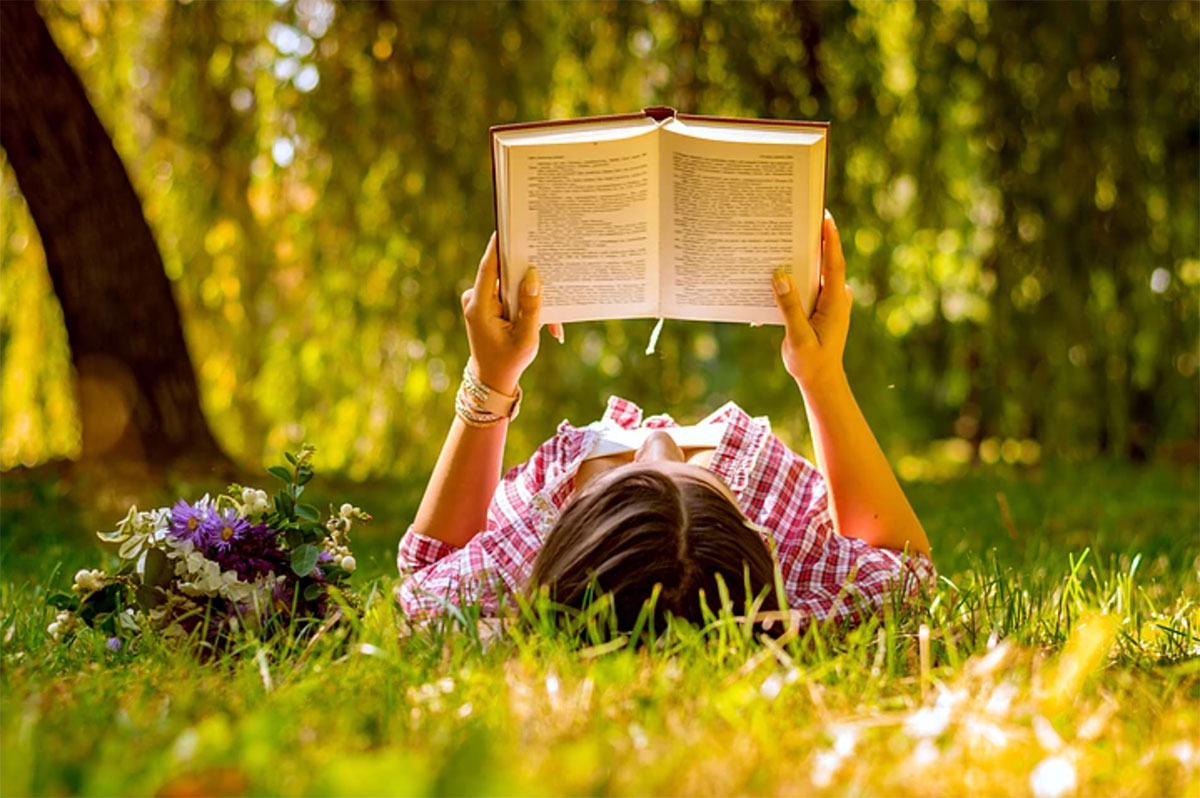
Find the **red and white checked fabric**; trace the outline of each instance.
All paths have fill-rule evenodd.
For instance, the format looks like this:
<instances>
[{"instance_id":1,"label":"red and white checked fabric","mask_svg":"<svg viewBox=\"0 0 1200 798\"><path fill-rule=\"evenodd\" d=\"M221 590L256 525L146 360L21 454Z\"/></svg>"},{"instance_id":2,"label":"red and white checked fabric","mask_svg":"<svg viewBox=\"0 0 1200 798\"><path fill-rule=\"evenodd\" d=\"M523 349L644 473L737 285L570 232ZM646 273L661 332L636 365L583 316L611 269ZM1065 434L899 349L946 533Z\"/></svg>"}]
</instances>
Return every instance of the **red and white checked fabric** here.
<instances>
[{"instance_id":1,"label":"red and white checked fabric","mask_svg":"<svg viewBox=\"0 0 1200 798\"><path fill-rule=\"evenodd\" d=\"M789 607L812 619L859 619L859 610L880 609L894 590L905 597L935 581L936 571L928 557L881 548L836 534L828 503L827 483L818 470L772 434L766 417L752 418L731 401L699 423L727 425L708 467L730 487L747 518L762 529L765 541L776 550ZM399 542L398 565L402 579L396 595L404 611L415 620L442 615L449 606L478 601L485 614L497 614L502 593L525 589L545 537L575 489L575 472L605 429L678 426L668 414L642 419L642 409L628 400L612 396L602 420L580 429L563 420L556 435L540 446L528 461L505 473L489 506L485 528L460 549L409 529Z\"/></svg>"}]
</instances>

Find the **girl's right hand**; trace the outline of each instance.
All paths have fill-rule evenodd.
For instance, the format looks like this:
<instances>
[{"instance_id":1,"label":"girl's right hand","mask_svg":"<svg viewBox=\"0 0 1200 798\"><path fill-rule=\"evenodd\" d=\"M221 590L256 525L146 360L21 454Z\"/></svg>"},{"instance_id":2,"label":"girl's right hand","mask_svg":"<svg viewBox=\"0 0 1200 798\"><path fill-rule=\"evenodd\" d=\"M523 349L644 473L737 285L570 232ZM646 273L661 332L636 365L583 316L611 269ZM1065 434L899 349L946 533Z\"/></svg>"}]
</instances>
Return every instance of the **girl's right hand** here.
<instances>
[{"instance_id":1,"label":"girl's right hand","mask_svg":"<svg viewBox=\"0 0 1200 798\"><path fill-rule=\"evenodd\" d=\"M479 266L474 286L463 293L461 299L467 329L471 358L469 366L476 378L489 387L506 394L515 393L519 378L538 353L540 323L539 318L542 300L540 279L535 269L528 270L519 288L519 310L516 320L504 320L498 290L498 263L496 235L493 233Z\"/></svg>"},{"instance_id":2,"label":"girl's right hand","mask_svg":"<svg viewBox=\"0 0 1200 798\"><path fill-rule=\"evenodd\" d=\"M786 334L781 347L781 354L787 371L797 382L802 391L807 393L833 381L844 379L843 356L849 325L852 293L845 281L845 263L838 230L831 214L826 210L823 223L823 246L821 268L821 284L812 316L806 317L797 289L790 275L782 268L776 271L773 282L776 301L785 318Z\"/></svg>"}]
</instances>

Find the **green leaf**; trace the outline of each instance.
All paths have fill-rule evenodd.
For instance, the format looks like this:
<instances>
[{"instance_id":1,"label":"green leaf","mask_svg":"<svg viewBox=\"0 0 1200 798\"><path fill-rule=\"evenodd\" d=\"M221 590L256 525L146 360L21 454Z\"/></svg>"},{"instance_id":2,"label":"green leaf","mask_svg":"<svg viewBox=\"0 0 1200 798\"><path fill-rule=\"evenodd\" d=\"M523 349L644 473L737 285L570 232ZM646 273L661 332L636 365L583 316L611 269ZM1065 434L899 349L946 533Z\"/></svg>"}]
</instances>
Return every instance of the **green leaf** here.
<instances>
[{"instance_id":1,"label":"green leaf","mask_svg":"<svg viewBox=\"0 0 1200 798\"><path fill-rule=\"evenodd\" d=\"M146 560L142 580L144 585L151 586L165 586L170 580L172 573L172 567L165 554L157 549L151 549L146 552Z\"/></svg>"},{"instance_id":2,"label":"green leaf","mask_svg":"<svg viewBox=\"0 0 1200 798\"><path fill-rule=\"evenodd\" d=\"M297 460L295 456L289 452L285 452L285 456L289 463L293 466L297 466Z\"/></svg>"},{"instance_id":3,"label":"green leaf","mask_svg":"<svg viewBox=\"0 0 1200 798\"><path fill-rule=\"evenodd\" d=\"M294 573L299 576L303 577L309 575L313 570L316 564L319 553L317 546L310 544L304 544L292 551L291 566Z\"/></svg>"},{"instance_id":4,"label":"green leaf","mask_svg":"<svg viewBox=\"0 0 1200 798\"><path fill-rule=\"evenodd\" d=\"M304 537L300 530L295 528L290 528L284 531L284 536L289 548L294 550L304 543Z\"/></svg>"},{"instance_id":5,"label":"green leaf","mask_svg":"<svg viewBox=\"0 0 1200 798\"><path fill-rule=\"evenodd\" d=\"M324 590L321 585L317 583L311 583L303 590L303 598L307 601L312 601L318 598Z\"/></svg>"},{"instance_id":6,"label":"green leaf","mask_svg":"<svg viewBox=\"0 0 1200 798\"><path fill-rule=\"evenodd\" d=\"M285 468L281 466L273 466L268 468L268 472L286 483L290 484L292 481L292 474Z\"/></svg>"},{"instance_id":7,"label":"green leaf","mask_svg":"<svg viewBox=\"0 0 1200 798\"><path fill-rule=\"evenodd\" d=\"M166 596L162 591L149 585L142 585L135 590L135 598L138 604L144 611L148 611L166 602Z\"/></svg>"},{"instance_id":8,"label":"green leaf","mask_svg":"<svg viewBox=\"0 0 1200 798\"><path fill-rule=\"evenodd\" d=\"M60 592L47 597L47 604L59 609L74 610L79 606L78 598L68 593Z\"/></svg>"},{"instance_id":9,"label":"green leaf","mask_svg":"<svg viewBox=\"0 0 1200 798\"><path fill-rule=\"evenodd\" d=\"M295 507L297 516L308 521L315 521L319 520L319 514L317 508L307 504L300 504Z\"/></svg>"}]
</instances>

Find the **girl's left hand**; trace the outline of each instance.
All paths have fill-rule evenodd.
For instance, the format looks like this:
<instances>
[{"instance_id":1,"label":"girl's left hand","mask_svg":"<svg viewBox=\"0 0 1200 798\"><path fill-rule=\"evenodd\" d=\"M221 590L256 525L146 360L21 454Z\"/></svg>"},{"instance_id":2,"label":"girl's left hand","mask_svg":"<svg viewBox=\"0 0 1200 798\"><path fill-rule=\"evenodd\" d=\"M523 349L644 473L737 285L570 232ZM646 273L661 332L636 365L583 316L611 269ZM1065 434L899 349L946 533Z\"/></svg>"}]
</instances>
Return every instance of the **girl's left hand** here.
<instances>
[{"instance_id":1,"label":"girl's left hand","mask_svg":"<svg viewBox=\"0 0 1200 798\"><path fill-rule=\"evenodd\" d=\"M527 271L519 290L519 313L514 321L503 320L498 290L498 263L496 237L494 232L479 265L475 285L463 293L461 297L471 354L470 368L477 378L489 387L506 394L515 394L519 379L539 351L539 318L542 300L540 279L534 267Z\"/></svg>"},{"instance_id":2,"label":"girl's left hand","mask_svg":"<svg viewBox=\"0 0 1200 798\"><path fill-rule=\"evenodd\" d=\"M814 390L830 380L844 380L843 357L850 320L852 293L846 282L846 267L839 234L832 215L826 210L823 222L823 241L820 287L812 317L806 317L795 284L790 275L782 270L778 270L773 280L776 300L785 318L786 334L780 350L786 369L804 391Z\"/></svg>"}]
</instances>

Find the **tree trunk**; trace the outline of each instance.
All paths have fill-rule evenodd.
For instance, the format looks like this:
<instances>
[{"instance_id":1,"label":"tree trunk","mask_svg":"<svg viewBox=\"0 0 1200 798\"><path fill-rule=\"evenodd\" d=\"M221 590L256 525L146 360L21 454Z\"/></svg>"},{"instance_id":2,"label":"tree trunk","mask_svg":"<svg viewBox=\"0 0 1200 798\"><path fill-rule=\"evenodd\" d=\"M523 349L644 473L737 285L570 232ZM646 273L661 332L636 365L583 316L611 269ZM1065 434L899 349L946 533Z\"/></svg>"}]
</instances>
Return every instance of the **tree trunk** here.
<instances>
[{"instance_id":1,"label":"tree trunk","mask_svg":"<svg viewBox=\"0 0 1200 798\"><path fill-rule=\"evenodd\" d=\"M0 138L42 239L52 283L62 307L75 372L83 437L82 456L87 461L136 462L157 465L183 460L228 471L231 465L214 439L201 410L195 377L183 335L178 310L156 245L126 171L79 80L55 44L32 2L0 2Z\"/></svg>"}]
</instances>

